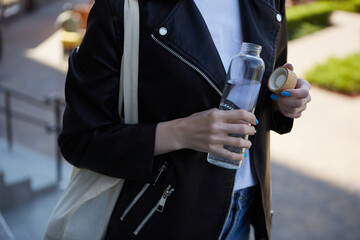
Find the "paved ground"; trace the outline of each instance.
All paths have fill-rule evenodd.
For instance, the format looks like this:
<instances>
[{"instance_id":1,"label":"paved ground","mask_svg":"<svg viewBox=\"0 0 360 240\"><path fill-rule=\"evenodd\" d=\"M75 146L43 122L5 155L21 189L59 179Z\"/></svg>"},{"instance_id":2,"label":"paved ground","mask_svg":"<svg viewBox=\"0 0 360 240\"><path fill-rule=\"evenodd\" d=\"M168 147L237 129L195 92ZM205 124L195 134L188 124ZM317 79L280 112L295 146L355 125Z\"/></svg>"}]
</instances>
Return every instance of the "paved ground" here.
<instances>
[{"instance_id":1,"label":"paved ground","mask_svg":"<svg viewBox=\"0 0 360 240\"><path fill-rule=\"evenodd\" d=\"M296 120L292 132L287 135L282 136L272 133L272 144L271 153L273 161L272 175L273 179L273 207L275 211L273 235L275 239L360 239L360 179L360 142L358 138L360 127L358 123L360 116L360 97L350 97L326 91L313 87L311 91L312 100L302 118ZM296 71L300 77L304 77L305 71L315 63L324 61L331 56L341 57L352 53L360 51L360 14L337 12L332 15L333 26L324 30L304 38L290 42L289 47L289 62L293 63Z\"/></svg>"},{"instance_id":2,"label":"paved ground","mask_svg":"<svg viewBox=\"0 0 360 240\"><path fill-rule=\"evenodd\" d=\"M350 97L326 91L313 87L311 91L312 100L302 118L296 120L292 133L284 136L272 135L272 155L275 161L315 178L330 182L335 185L360 196L360 142L358 138L360 127L358 123L360 116L360 97ZM328 56L336 56L340 57L360 51L360 14L355 14L340 12L336 12L332 18L334 26L307 37L289 43L289 61L293 63L298 74L302 77L307 69L317 62L323 62Z\"/></svg>"},{"instance_id":3,"label":"paved ground","mask_svg":"<svg viewBox=\"0 0 360 240\"><path fill-rule=\"evenodd\" d=\"M272 134L273 207L275 211L273 230L273 240L293 240L342 239L355 240L360 239L360 177L359 170L360 150L357 136L360 132L360 127L357 123L360 115L360 97L349 97L332 93L313 87L312 92L312 100L307 111L301 119L295 121L293 133L283 136ZM0 66L0 84L26 92L40 98L44 97L50 93L62 94L66 67L66 61L62 58L58 32L52 27L56 16L64 2L57 1L42 8L32 14L17 20L6 26L4 40L5 44L4 59ZM289 62L293 63L299 76L303 76L306 70L316 62L320 62L333 55L340 56L359 50L360 40L360 15L338 12L333 15L334 26L310 36L289 43ZM17 239L26 240L40 239L48 217L59 196L59 191L40 196L28 203L13 209L7 209L3 213ZM40 152L51 157L54 153L54 136L46 133L42 130L17 121L15 125L15 142L24 146ZM48 121L52 121L51 113L43 113L16 102L18 108L41 116ZM4 119L0 115L0 137L4 137Z\"/></svg>"}]
</instances>

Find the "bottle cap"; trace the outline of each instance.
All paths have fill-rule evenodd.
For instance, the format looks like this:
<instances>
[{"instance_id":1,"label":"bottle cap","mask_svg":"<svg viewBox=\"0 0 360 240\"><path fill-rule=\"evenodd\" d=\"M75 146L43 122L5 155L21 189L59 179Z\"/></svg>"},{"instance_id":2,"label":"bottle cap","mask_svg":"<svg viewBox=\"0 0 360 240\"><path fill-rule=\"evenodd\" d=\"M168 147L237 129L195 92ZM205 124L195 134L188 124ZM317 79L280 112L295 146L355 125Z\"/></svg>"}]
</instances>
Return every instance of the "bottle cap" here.
<instances>
[{"instance_id":1,"label":"bottle cap","mask_svg":"<svg viewBox=\"0 0 360 240\"><path fill-rule=\"evenodd\" d=\"M268 83L268 87L272 92L280 94L283 90L288 89L294 89L296 85L297 81L297 75L292 71L287 68L283 67L279 67L274 70L269 79Z\"/></svg>"}]
</instances>

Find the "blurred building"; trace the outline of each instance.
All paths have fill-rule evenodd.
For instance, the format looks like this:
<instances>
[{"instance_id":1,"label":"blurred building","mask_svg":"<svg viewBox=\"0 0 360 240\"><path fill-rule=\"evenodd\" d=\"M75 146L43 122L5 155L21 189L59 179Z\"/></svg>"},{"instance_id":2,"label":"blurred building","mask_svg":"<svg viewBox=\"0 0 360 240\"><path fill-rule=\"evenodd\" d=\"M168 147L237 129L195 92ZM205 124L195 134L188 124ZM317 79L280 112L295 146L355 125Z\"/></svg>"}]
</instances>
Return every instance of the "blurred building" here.
<instances>
[{"instance_id":1,"label":"blurred building","mask_svg":"<svg viewBox=\"0 0 360 240\"><path fill-rule=\"evenodd\" d=\"M34 10L40 5L44 3L52 1L53 0L0 0L0 15L3 20L6 19L18 16L19 14L30 12Z\"/></svg>"}]
</instances>

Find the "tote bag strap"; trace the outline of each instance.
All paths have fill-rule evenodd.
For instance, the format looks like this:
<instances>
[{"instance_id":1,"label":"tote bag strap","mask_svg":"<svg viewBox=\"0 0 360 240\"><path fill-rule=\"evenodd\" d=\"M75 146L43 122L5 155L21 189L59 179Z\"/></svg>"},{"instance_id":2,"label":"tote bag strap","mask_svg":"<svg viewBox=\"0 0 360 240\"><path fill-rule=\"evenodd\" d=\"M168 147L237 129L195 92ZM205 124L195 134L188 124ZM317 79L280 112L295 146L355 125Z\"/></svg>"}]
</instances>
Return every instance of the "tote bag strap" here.
<instances>
[{"instance_id":1,"label":"tote bag strap","mask_svg":"<svg viewBox=\"0 0 360 240\"><path fill-rule=\"evenodd\" d=\"M124 39L123 54L121 63L120 80L119 100L118 105L118 112L120 117L122 114L122 106L124 106L124 113L125 123L133 124L138 123L138 72L139 50L139 7L138 0L124 0Z\"/></svg>"},{"instance_id":2,"label":"tote bag strap","mask_svg":"<svg viewBox=\"0 0 360 240\"><path fill-rule=\"evenodd\" d=\"M124 38L123 55L121 60L120 77L119 97L118 104L118 113L121 118L122 114L122 108L124 102L124 111L125 123L133 124L138 123L138 76L139 42L139 7L138 0L124 0ZM75 176L79 169L74 167L71 175L71 179Z\"/></svg>"}]
</instances>

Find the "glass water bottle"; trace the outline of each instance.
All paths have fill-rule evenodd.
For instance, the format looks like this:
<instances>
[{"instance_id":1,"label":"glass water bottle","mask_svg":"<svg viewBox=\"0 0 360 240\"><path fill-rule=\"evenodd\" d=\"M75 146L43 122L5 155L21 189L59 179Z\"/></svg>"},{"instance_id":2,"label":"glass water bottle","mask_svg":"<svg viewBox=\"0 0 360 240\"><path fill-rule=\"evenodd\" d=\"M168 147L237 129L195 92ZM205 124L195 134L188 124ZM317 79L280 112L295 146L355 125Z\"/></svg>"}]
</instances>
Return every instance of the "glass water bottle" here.
<instances>
[{"instance_id":1,"label":"glass water bottle","mask_svg":"<svg viewBox=\"0 0 360 240\"><path fill-rule=\"evenodd\" d=\"M260 53L262 48L260 45L244 42L242 42L240 53L232 58L226 78L226 81L219 108L221 110L226 110L243 109L248 111L254 113L261 85L261 81L264 73L265 68L263 60L260 57ZM242 161L227 159L209 152L207 159L209 163L226 168L233 169L237 169L241 167ZM232 152L240 153L244 153L245 148L224 145L224 148ZM241 134L237 134L229 133L230 136L237 137L241 137L247 140L249 135Z\"/></svg>"}]
</instances>

